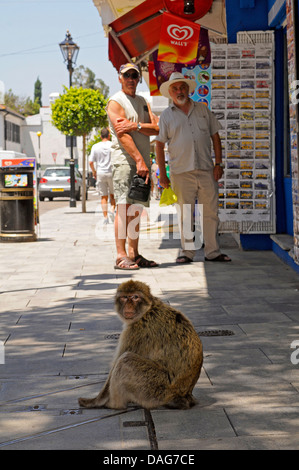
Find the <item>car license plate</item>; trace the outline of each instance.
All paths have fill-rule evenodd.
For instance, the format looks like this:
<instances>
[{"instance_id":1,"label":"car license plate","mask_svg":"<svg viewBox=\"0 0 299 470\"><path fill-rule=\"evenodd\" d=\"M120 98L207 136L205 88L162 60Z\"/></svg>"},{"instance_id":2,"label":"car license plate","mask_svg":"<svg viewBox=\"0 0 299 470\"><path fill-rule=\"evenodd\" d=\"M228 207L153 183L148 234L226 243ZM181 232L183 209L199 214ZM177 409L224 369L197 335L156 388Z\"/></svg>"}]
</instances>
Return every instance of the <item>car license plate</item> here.
<instances>
[{"instance_id":1,"label":"car license plate","mask_svg":"<svg viewBox=\"0 0 299 470\"><path fill-rule=\"evenodd\" d=\"M65 190L62 188L52 188L52 192L61 192Z\"/></svg>"}]
</instances>

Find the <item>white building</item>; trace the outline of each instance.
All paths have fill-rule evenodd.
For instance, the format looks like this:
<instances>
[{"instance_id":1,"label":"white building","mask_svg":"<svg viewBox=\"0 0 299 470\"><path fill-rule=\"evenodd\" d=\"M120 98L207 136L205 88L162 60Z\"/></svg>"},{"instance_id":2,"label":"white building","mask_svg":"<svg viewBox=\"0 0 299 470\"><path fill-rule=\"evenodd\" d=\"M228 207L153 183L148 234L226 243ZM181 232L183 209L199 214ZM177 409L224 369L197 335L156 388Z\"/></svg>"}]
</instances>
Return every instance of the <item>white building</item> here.
<instances>
[{"instance_id":1,"label":"white building","mask_svg":"<svg viewBox=\"0 0 299 470\"><path fill-rule=\"evenodd\" d=\"M37 160L40 164L42 169L54 165L65 165L70 157L70 153L69 138L63 134L52 124L51 117L51 107L40 107L40 113L32 116L29 116L25 119L23 132L24 136L24 150L28 157L35 156ZM77 137L72 139L74 140L73 157L80 168L82 165L82 158L83 148L82 137ZM59 95L58 93L52 93L49 100L51 104ZM37 133L41 133L40 137Z\"/></svg>"},{"instance_id":2,"label":"white building","mask_svg":"<svg viewBox=\"0 0 299 470\"><path fill-rule=\"evenodd\" d=\"M24 140L23 131L25 120L24 116L4 105L0 104L0 150L3 152L8 151L12 151L20 153L24 153L24 148L23 144Z\"/></svg>"}]
</instances>

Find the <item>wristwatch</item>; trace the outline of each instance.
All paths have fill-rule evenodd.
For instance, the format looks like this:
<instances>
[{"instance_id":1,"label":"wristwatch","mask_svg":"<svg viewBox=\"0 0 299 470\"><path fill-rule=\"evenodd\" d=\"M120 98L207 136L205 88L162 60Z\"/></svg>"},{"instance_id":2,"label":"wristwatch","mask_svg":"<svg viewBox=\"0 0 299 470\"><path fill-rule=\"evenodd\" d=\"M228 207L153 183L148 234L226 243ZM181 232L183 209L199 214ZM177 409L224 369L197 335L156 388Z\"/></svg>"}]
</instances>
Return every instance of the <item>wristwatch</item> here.
<instances>
[{"instance_id":1,"label":"wristwatch","mask_svg":"<svg viewBox=\"0 0 299 470\"><path fill-rule=\"evenodd\" d=\"M223 168L225 167L224 163L215 163L215 166L221 166L219 167Z\"/></svg>"},{"instance_id":2,"label":"wristwatch","mask_svg":"<svg viewBox=\"0 0 299 470\"><path fill-rule=\"evenodd\" d=\"M139 132L142 128L140 121L137 125L137 131Z\"/></svg>"}]
</instances>

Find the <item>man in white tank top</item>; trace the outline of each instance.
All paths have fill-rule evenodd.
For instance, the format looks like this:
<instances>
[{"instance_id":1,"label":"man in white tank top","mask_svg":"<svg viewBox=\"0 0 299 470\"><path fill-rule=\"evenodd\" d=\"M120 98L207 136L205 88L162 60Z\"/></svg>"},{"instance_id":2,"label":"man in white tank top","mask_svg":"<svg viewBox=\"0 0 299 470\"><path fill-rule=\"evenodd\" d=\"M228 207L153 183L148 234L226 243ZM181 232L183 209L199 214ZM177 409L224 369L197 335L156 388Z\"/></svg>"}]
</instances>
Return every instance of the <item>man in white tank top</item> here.
<instances>
[{"instance_id":1,"label":"man in white tank top","mask_svg":"<svg viewBox=\"0 0 299 470\"><path fill-rule=\"evenodd\" d=\"M108 102L107 111L110 125L112 141L111 154L113 173L114 192L117 208L115 220L115 236L117 255L115 268L126 270L139 269L139 267L156 267L157 263L148 260L138 253L139 231L139 221L143 209L141 205L149 207L149 200L145 203L128 198L128 193L133 176L137 173L148 181L150 177L150 145L149 136L159 134L158 119L153 114L148 103L140 96L135 94L140 77L139 69L136 65L129 63L120 66L119 79L122 89L111 97ZM126 242L128 245L126 250Z\"/></svg>"}]
</instances>

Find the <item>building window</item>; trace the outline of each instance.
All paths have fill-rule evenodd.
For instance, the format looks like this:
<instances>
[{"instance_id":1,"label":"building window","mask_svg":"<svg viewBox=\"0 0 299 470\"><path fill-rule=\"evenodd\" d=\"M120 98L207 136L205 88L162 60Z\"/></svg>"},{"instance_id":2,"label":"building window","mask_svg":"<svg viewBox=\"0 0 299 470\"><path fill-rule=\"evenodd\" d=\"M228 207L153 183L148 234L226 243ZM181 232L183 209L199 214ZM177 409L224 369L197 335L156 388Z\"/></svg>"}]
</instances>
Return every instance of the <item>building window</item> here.
<instances>
[{"instance_id":1,"label":"building window","mask_svg":"<svg viewBox=\"0 0 299 470\"><path fill-rule=\"evenodd\" d=\"M20 143L20 126L8 121L6 121L5 124L5 140L17 143Z\"/></svg>"}]
</instances>

